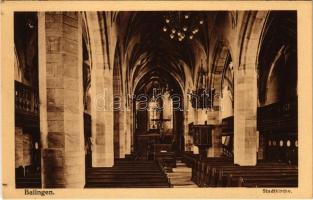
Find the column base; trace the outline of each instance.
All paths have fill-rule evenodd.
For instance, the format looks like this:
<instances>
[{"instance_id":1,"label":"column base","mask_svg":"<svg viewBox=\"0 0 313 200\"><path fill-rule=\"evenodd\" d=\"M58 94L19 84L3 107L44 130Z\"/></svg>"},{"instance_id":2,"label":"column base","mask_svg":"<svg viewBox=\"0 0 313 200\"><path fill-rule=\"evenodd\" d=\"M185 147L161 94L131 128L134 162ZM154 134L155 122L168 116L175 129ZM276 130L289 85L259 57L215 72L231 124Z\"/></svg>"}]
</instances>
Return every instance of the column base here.
<instances>
[{"instance_id":1,"label":"column base","mask_svg":"<svg viewBox=\"0 0 313 200\"><path fill-rule=\"evenodd\" d=\"M101 153L99 152L92 152L92 167L113 167L114 163L114 158L113 154L110 154L102 152Z\"/></svg>"},{"instance_id":2,"label":"column base","mask_svg":"<svg viewBox=\"0 0 313 200\"><path fill-rule=\"evenodd\" d=\"M85 184L85 167L84 152L73 152L73 155L68 152L66 154L63 148L47 148L42 150L42 164L43 162L42 171L42 184L43 188L84 188Z\"/></svg>"}]
</instances>

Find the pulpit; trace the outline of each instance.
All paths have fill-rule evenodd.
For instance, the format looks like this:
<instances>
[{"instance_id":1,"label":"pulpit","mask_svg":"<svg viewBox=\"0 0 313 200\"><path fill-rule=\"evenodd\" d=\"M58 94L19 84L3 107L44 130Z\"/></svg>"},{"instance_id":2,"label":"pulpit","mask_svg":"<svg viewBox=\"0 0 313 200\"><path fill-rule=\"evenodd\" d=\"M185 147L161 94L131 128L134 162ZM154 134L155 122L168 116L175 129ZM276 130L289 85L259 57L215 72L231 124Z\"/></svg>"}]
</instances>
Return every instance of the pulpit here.
<instances>
[{"instance_id":1,"label":"pulpit","mask_svg":"<svg viewBox=\"0 0 313 200\"><path fill-rule=\"evenodd\" d=\"M189 128L190 128L190 131L193 136L194 145L196 145L199 149L199 156L200 160L201 160L207 157L207 152L209 147L212 147L212 129L215 127L212 125L195 125L191 124Z\"/></svg>"}]
</instances>

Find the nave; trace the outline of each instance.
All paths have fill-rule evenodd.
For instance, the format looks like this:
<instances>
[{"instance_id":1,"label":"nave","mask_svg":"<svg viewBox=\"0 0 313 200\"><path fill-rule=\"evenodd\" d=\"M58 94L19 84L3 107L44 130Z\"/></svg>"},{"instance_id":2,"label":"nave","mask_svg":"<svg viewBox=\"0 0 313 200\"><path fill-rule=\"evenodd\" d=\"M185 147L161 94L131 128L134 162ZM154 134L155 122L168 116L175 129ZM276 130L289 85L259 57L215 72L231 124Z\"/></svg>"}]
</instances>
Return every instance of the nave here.
<instances>
[{"instance_id":1,"label":"nave","mask_svg":"<svg viewBox=\"0 0 313 200\"><path fill-rule=\"evenodd\" d=\"M17 188L130 188L221 187L298 187L298 109L297 12L291 11L109 11L102 12L14 12L15 138L15 183Z\"/></svg>"},{"instance_id":2,"label":"nave","mask_svg":"<svg viewBox=\"0 0 313 200\"><path fill-rule=\"evenodd\" d=\"M176 188L215 187L297 187L298 181L298 173L297 166L288 165L283 163L273 162L259 162L256 166L248 167L242 167L233 164L233 161L227 158L207 159L200 161L190 152L185 152L182 157L177 160L176 168L172 168L167 166L161 166L160 163L153 161L134 160L129 156L128 158L115 160L115 167L107 168L86 168L86 184L85 188L167 188L171 187ZM17 188L41 188L40 177L40 173L35 174L29 174L23 178L16 179L17 184ZM193 167L188 167L189 164Z\"/></svg>"},{"instance_id":3,"label":"nave","mask_svg":"<svg viewBox=\"0 0 313 200\"><path fill-rule=\"evenodd\" d=\"M175 167L165 164L160 160L135 160L131 155L124 159L116 159L113 167L101 167L93 168L91 167L86 169L86 183L85 188L184 188L207 187L259 187L263 188L268 187L297 187L298 183L298 169L296 165L292 165L285 163L269 161L260 162L255 166L241 166L233 164L233 160L226 157L212 158L208 158L203 160L199 160L199 156L195 155L191 152L184 152L181 157L177 158L177 163ZM20 178L16 178L17 188L41 188L41 181L39 173L30 173Z\"/></svg>"}]
</instances>

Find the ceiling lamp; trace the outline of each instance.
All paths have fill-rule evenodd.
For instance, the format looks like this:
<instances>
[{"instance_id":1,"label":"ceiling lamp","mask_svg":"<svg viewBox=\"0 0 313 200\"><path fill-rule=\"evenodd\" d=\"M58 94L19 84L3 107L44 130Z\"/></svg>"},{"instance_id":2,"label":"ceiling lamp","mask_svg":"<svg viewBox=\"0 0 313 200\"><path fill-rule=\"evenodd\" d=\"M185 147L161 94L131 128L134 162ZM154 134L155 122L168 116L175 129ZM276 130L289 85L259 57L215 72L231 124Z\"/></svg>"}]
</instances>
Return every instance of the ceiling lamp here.
<instances>
[{"instance_id":1,"label":"ceiling lamp","mask_svg":"<svg viewBox=\"0 0 313 200\"><path fill-rule=\"evenodd\" d=\"M197 28L193 30L192 33L194 34L198 33L199 29Z\"/></svg>"},{"instance_id":2,"label":"ceiling lamp","mask_svg":"<svg viewBox=\"0 0 313 200\"><path fill-rule=\"evenodd\" d=\"M28 18L26 23L26 27L30 29L34 29L35 25L33 21L33 20Z\"/></svg>"},{"instance_id":3,"label":"ceiling lamp","mask_svg":"<svg viewBox=\"0 0 313 200\"><path fill-rule=\"evenodd\" d=\"M175 12L168 12L164 17L164 21L163 32L168 32L166 31L170 29L169 34L170 39L175 39L179 41L180 42L184 41L186 38L192 40L199 31L200 27L204 24L204 17L202 13L200 12L193 12L177 11Z\"/></svg>"}]
</instances>

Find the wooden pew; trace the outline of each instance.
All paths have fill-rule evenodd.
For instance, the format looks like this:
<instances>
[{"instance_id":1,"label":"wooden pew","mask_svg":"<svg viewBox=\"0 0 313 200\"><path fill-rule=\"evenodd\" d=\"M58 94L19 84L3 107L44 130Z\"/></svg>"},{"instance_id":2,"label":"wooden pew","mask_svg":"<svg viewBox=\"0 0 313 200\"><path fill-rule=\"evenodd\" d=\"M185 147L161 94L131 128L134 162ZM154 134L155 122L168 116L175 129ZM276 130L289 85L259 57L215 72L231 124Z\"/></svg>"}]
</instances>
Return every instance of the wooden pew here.
<instances>
[{"instance_id":1,"label":"wooden pew","mask_svg":"<svg viewBox=\"0 0 313 200\"><path fill-rule=\"evenodd\" d=\"M41 177L40 173L29 173L24 176L20 176L16 177L16 188L41 188Z\"/></svg>"},{"instance_id":2,"label":"wooden pew","mask_svg":"<svg viewBox=\"0 0 313 200\"><path fill-rule=\"evenodd\" d=\"M298 167L279 164L268 165L264 164L259 164L261 165L253 166L236 166L238 165L221 166L217 167L213 170L212 171L211 180L209 185L214 187L225 187L225 186L229 187L238 186L240 185L239 180L241 178L246 178L244 177L251 178L266 177L268 174L268 178L281 176L282 178L290 176L297 176L297 168ZM269 181L270 183L270 178Z\"/></svg>"},{"instance_id":3,"label":"wooden pew","mask_svg":"<svg viewBox=\"0 0 313 200\"><path fill-rule=\"evenodd\" d=\"M211 167L214 166L221 166L229 164L232 164L232 160L229 159L225 157L220 157L216 158L207 158L203 160L198 160L196 161L194 166L192 169L192 179L195 183L201 187L206 185L207 181L208 175L210 175Z\"/></svg>"},{"instance_id":4,"label":"wooden pew","mask_svg":"<svg viewBox=\"0 0 313 200\"><path fill-rule=\"evenodd\" d=\"M99 188L103 187L110 188L140 188L159 187L157 188L171 187L169 180L164 172L163 173L155 161L141 160L135 161L119 159L116 159L113 167L87 168L86 175L86 188Z\"/></svg>"},{"instance_id":5,"label":"wooden pew","mask_svg":"<svg viewBox=\"0 0 313 200\"><path fill-rule=\"evenodd\" d=\"M214 178L214 170L219 167L232 166L234 161L226 159L221 159L219 160L211 161L206 163L204 166L203 170L201 172L201 176L198 182L199 182L199 186L204 187L205 187L209 186L212 180L210 179Z\"/></svg>"},{"instance_id":6,"label":"wooden pew","mask_svg":"<svg viewBox=\"0 0 313 200\"><path fill-rule=\"evenodd\" d=\"M290 172L274 172L269 171L265 172L261 172L263 173L258 172L240 173L232 173L228 175L227 179L224 183L226 187L238 187L236 186L243 187L247 187L248 181L249 179L250 183L248 184L253 184L252 180L254 180L255 186L252 187L254 187L261 186L261 182L263 186L264 185L261 181L261 180L265 180L269 181L265 184L272 184L274 183L270 180L273 178L282 180L282 182L278 184L276 182L276 186L285 186L284 181L285 180L291 179L294 181L296 181L298 177L298 173L289 171Z\"/></svg>"},{"instance_id":7,"label":"wooden pew","mask_svg":"<svg viewBox=\"0 0 313 200\"><path fill-rule=\"evenodd\" d=\"M212 179L216 182L211 182L211 186L223 187L224 186L237 186L236 183L238 182L238 178L245 176L249 177L250 176L254 176L256 177L268 174L276 175L275 174L279 175L288 174L290 174L288 173L294 174L294 170L289 170L291 169L286 170L280 169L269 169L271 168L266 169L254 168L252 169L246 168L242 169L235 169L239 171L237 172L233 171L235 170L228 171L224 171L218 175L213 178L215 179Z\"/></svg>"},{"instance_id":8,"label":"wooden pew","mask_svg":"<svg viewBox=\"0 0 313 200\"><path fill-rule=\"evenodd\" d=\"M288 175L290 176L285 176L275 177L271 176L259 177L241 177L239 181L239 187L297 187L298 185L298 176L296 175Z\"/></svg>"},{"instance_id":9,"label":"wooden pew","mask_svg":"<svg viewBox=\"0 0 313 200\"><path fill-rule=\"evenodd\" d=\"M282 172L288 173L291 175L297 173L297 166L291 166L284 164L286 163L270 162L265 162L263 161L259 162L257 166L240 166L233 164L233 160L222 158L208 158L201 161L197 160L193 168L193 173L192 180L196 183L201 187L205 187L212 186L210 187L232 186L227 183L227 179L230 173L239 173L238 171L242 170L243 175L249 173L253 176L253 174L261 173L265 173L267 172L278 176L279 174L283 176ZM239 184L234 184L237 186Z\"/></svg>"}]
</instances>

